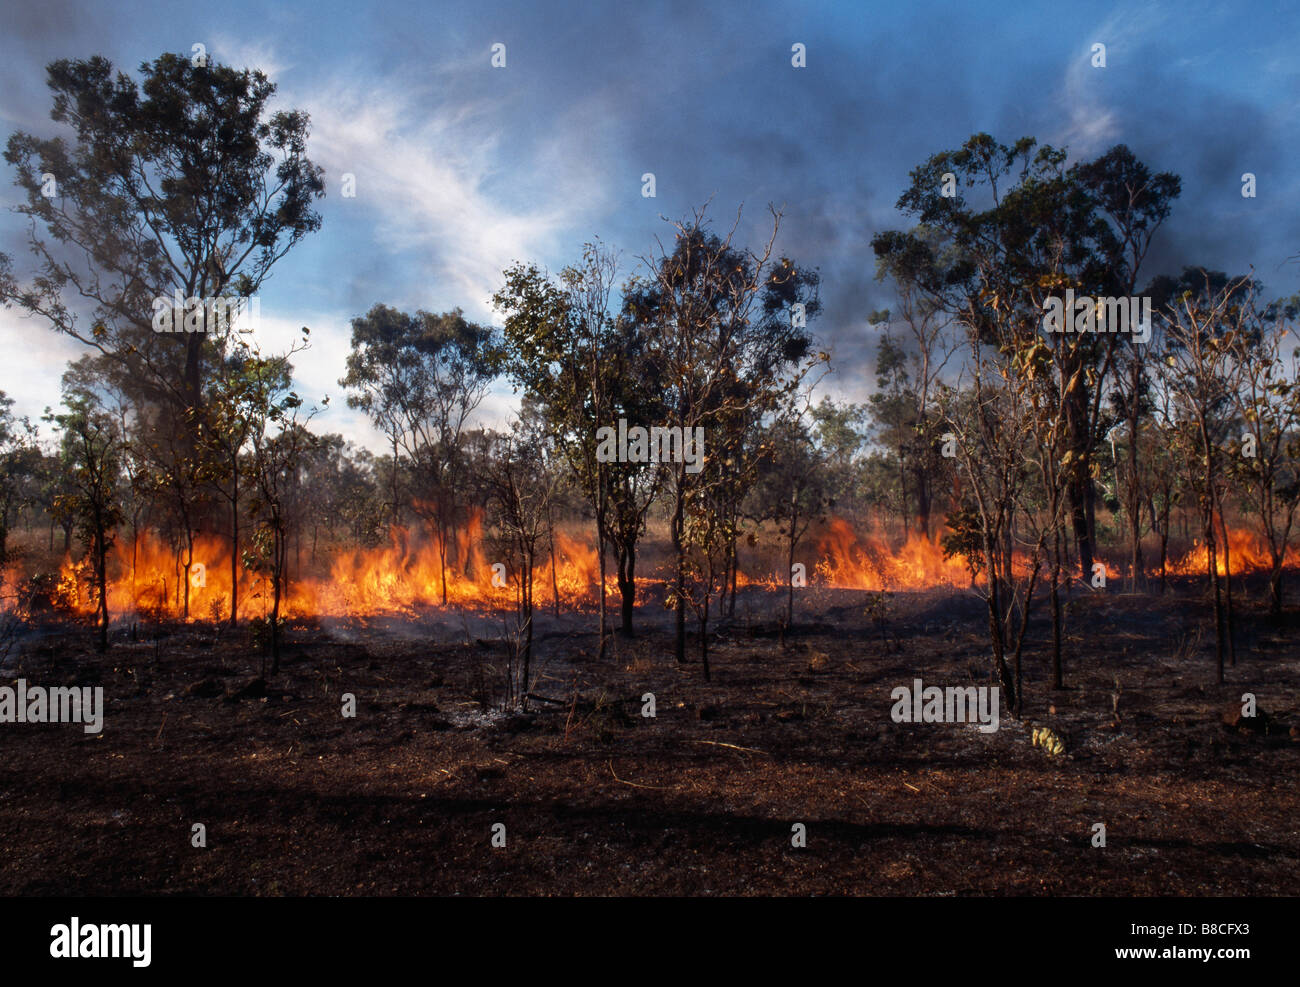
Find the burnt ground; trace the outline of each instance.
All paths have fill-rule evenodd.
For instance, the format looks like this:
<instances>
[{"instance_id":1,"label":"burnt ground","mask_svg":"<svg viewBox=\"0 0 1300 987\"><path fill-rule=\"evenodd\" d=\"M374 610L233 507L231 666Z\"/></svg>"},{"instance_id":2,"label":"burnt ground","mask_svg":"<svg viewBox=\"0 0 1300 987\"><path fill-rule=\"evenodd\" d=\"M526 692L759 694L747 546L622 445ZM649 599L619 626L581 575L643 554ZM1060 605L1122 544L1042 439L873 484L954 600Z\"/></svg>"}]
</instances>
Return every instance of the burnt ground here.
<instances>
[{"instance_id":1,"label":"burnt ground","mask_svg":"<svg viewBox=\"0 0 1300 987\"><path fill-rule=\"evenodd\" d=\"M257 680L261 656L244 631L194 625L118 630L108 655L93 652L85 628L46 629L11 656L2 674L38 685L103 685L105 730L90 737L77 725L0 724L0 894L386 895L447 894L1290 895L1300 889L1300 733L1298 611L1275 623L1254 612L1241 619L1238 663L1217 686L1204 604L1194 588L1167 597L1082 594L1069 605L1066 691L1047 689L1047 625L1033 626L1024 724L1005 716L993 735L960 724L894 724L890 691L920 676L927 685L988 683L980 601L958 591L894 595L883 629L863 612L867 593L808 590L799 603L802 625L781 641L771 620L780 596L748 590L739 617L712 642L713 682L704 682L699 663L676 666L663 611L639 613L646 631L598 660L591 617L547 616L539 626L540 701L524 716L496 710L505 651L481 622L457 618L293 624L281 674ZM1246 690L1256 693L1263 716L1233 728L1222 717ZM1028 726L1049 725L1067 745L1058 757L1030 744ZM791 847L792 823L807 826L807 848ZM341 695L356 695L356 718L341 716ZM645 692L655 693L657 717L640 716ZM193 823L206 826L207 847L191 846ZM1107 847L1090 845L1096 822L1107 826ZM506 825L506 848L489 843L496 822Z\"/></svg>"}]
</instances>

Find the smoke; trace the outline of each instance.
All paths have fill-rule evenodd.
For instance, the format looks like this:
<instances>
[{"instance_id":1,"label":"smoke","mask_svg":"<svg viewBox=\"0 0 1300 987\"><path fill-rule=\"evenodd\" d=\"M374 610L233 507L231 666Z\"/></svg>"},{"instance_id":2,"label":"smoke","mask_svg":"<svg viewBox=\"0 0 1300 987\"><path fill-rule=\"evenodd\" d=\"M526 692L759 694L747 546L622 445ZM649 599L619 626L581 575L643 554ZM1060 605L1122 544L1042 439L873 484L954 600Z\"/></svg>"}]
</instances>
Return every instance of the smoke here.
<instances>
[{"instance_id":1,"label":"smoke","mask_svg":"<svg viewBox=\"0 0 1300 987\"><path fill-rule=\"evenodd\" d=\"M812 327L834 358L833 390L859 396L872 379L876 336L867 315L895 304L889 286L876 281L871 235L910 224L894 207L913 167L982 130L1007 143L1027 134L1091 158L1122 141L1155 170L1181 174L1184 191L1147 261L1147 276L1198 263L1233 272L1251 267L1276 295L1297 290L1296 268L1283 263L1300 249L1300 221L1289 207L1297 189L1293 57L1295 15L1275 13L1268 19L1203 8L1195 14L1151 4L1136 13L1099 3L1009 15L973 5L797 6L775 1L726 6L668 2L621 5L538 4L519 0L497 7L389 4L365 13L337 1L298 8L246 2L218 12L202 4L81 7L59 0L52 6L18 5L0 46L6 127L47 131L44 64L53 58L106 54L120 69L203 40L218 60L258 59L275 71L280 106L305 106L317 121L310 152L328 168L323 230L280 262L274 291L289 306L298 297L315 311L361 314L377 301L492 319L488 298L505 263L525 259L557 271L594 235L623 250L628 273L685 216L708 200L715 226L726 230L743 202L739 242L758 245L770 230L768 203L784 210L779 252L822 273L823 314ZM23 270L22 223L0 216L0 245ZM341 173L357 175L358 197L340 198ZM1091 66L1090 45L1107 43L1107 67ZM1241 175L1256 175L1257 198L1241 198ZM490 67L490 48L507 45L507 67ZM795 43L806 46L806 68L790 64ZM641 195L646 173L656 176L656 197ZM345 349L329 353L341 375Z\"/></svg>"}]
</instances>

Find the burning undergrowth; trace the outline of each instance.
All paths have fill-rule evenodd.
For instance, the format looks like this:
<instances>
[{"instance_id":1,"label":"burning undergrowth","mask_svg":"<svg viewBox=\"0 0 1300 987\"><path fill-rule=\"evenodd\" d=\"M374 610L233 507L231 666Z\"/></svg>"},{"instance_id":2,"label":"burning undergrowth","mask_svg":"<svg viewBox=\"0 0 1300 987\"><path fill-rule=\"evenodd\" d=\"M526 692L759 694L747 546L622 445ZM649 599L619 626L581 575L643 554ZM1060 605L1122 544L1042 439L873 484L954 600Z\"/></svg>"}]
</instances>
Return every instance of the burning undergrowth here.
<instances>
[{"instance_id":1,"label":"burning undergrowth","mask_svg":"<svg viewBox=\"0 0 1300 987\"><path fill-rule=\"evenodd\" d=\"M435 539L408 528L393 529L384 544L374 548L344 547L291 567L280 605L285 619L392 618L469 614L476 618L516 606L516 575L494 562L481 522L474 518L467 527L450 535L445 553ZM115 545L109 557L108 602L113 621L182 619L218 622L229 618L233 593L240 619L266 618L272 602L267 576L231 562L230 540L218 534L197 534L192 545L178 549L148 531L135 539ZM965 557L947 553L940 542L912 533L903 538L857 529L846 519L831 518L817 530L800 556L807 581L795 585L880 592L973 588L980 582ZM555 531L553 549L543 553L533 574L534 605L540 610L595 612L599 597L600 573L597 548L577 529ZM0 608L11 612L52 611L92 615L98 603L90 561L66 556L55 574L32 565L11 567L5 574L5 592ZM1269 570L1272 561L1258 540L1245 531L1229 529L1227 554L1220 549L1216 559L1220 574L1239 575ZM736 587L784 588L791 583L774 560L779 553L761 549L742 561ZM636 579L638 606L658 607L671 580L671 561L661 561ZM1196 544L1168 567L1172 575L1204 575L1207 557L1204 546ZM607 593L611 608L618 607L612 564L607 571ZM1107 574L1113 579L1120 569L1110 563Z\"/></svg>"}]
</instances>

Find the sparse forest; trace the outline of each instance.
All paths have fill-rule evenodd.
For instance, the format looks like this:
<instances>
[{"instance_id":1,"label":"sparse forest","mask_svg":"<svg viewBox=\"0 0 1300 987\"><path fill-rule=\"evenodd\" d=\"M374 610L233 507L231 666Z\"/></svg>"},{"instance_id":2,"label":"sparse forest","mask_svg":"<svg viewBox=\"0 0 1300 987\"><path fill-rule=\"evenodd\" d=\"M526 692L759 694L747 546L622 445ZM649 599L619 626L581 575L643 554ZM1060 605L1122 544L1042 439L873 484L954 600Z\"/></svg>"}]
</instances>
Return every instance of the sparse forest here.
<instances>
[{"instance_id":1,"label":"sparse forest","mask_svg":"<svg viewBox=\"0 0 1300 987\"><path fill-rule=\"evenodd\" d=\"M596 886L627 890L618 862L657 839L638 812L697 813L709 797L729 805L739 836L712 815L684 840L718 844L720 892L1294 893L1296 795L1276 787L1297 766L1295 525L1300 498L1300 299L1276 296L1253 270L1155 270L1149 259L1182 195L1178 173L1119 144L1088 160L1025 136L1007 144L983 132L916 163L897 198L898 225L869 237L876 268L861 275L894 304L869 316L873 385L862 403L836 396L834 336L823 302L838 286L781 245L796 214L710 201L642 243L577 242L559 271L525 256L500 273L492 321L380 299L354 318L335 394L306 394L294 367L314 351L313 325L278 347L242 320L249 300L323 231L318 205L328 190L305 111L281 108L262 72L164 54L132 76L98 57L49 65L53 138L15 131L6 146L31 250L0 258L0 301L35 333L60 333L81 346L62 378L63 405L31 421L0 392L0 664L17 674L108 686L108 736L170 765L150 788L180 786L189 816L224 817L217 796L241 791L242 756L285 792L247 798L270 819L256 849L284 893L491 890L510 864L477 865L454 849L436 872L401 852L364 874L354 861L330 877L286 834L300 812L323 826L319 853L345 839L329 812L376 827L373 798L494 798L498 807L466 809L480 828L521 800L573 801L573 828L603 828ZM972 794L996 785L1022 819L1046 818L1084 844L1094 814L1121 830L1138 800L1193 810L1186 875L1161 886L1122 865L1044 867L1046 829L1024 837L1025 860L1000 871L982 834L1000 811ZM918 680L995 689L997 734L890 721L890 691ZM106 877L145 891L273 892L230 858L167 877L143 838ZM1226 771L1271 792L1252 823L1265 856L1235 857L1199 834ZM763 874L750 859L766 819L788 843L788 821L820 819L820 839L844 844L791 876ZM536 851L512 873L527 891L575 890ZM636 880L648 891L695 893L690 875L647 861ZM383 441L369 449L330 429L332 410L359 412ZM7 784L81 743L80 734L0 768ZM854 868L869 827L887 825L871 888ZM941 824L911 834L898 796L926 801ZM150 797L133 810L146 837L175 823ZM975 845L977 878L944 861L955 842ZM41 892L17 864L4 873L7 892ZM20 793L5 831L40 814ZM72 863L56 887L98 888ZM518 818L508 824L536 847L544 826ZM180 775L208 763L210 794ZM492 393L511 396L506 418L486 414ZM312 808L309 785L329 790L332 807ZM1262 712L1232 714L1246 691Z\"/></svg>"}]
</instances>

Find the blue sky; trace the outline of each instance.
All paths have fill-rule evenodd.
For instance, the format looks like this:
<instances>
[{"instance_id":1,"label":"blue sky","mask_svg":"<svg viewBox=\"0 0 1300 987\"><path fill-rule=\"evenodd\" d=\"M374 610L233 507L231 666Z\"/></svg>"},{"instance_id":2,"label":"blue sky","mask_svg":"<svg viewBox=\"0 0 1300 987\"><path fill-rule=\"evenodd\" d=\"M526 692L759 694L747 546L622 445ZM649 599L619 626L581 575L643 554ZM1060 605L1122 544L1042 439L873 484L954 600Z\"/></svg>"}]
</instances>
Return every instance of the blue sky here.
<instances>
[{"instance_id":1,"label":"blue sky","mask_svg":"<svg viewBox=\"0 0 1300 987\"><path fill-rule=\"evenodd\" d=\"M877 231L906 225L893 208L913 166L981 130L1007 142L1027 134L1090 158L1123 141L1154 168L1181 174L1184 192L1146 268L1149 275L1199 263L1236 272L1250 267L1278 295L1300 290L1300 253L1299 14L1286 3L1238 9L1193 3L1098 4L752 3L375 3L175 3L25 4L4 0L0 55L0 131L53 132L43 66L55 58L104 54L121 70L201 41L216 61L264 69L279 86L275 105L305 109L312 117L311 157L327 171L322 229L283 259L262 292L262 317L271 343L305 324L313 329L313 348L297 358L298 379L308 394L332 396L317 426L377 446L368 425L346 409L340 387L351 319L377 302L440 311L460 305L473 320L496 322L489 301L506 264L527 259L558 271L595 235L621 250L629 273L675 219L708 200L716 222L725 226L744 203L743 239L757 240L765 230L767 203L785 207L780 251L822 272L825 314L813 327L835 357L827 392L861 401L870 390L876 338L867 315L892 303L888 287L876 281L870 239ZM11 311L0 311L1 385L33 417L58 399L60 373L81 346ZM28 271L23 222L7 210L18 199L7 164L0 167L0 248ZM484 405L489 420L507 416L512 398L505 386ZM1257 198L1241 198L1241 174L1257 175ZM791 67L791 44L807 46L807 68ZM506 68L491 67L491 45L506 44ZM1091 45L1107 45L1107 67L1091 66ZM356 175L356 198L340 196L342 174ZM645 172L656 175L656 198L640 195Z\"/></svg>"}]
</instances>

